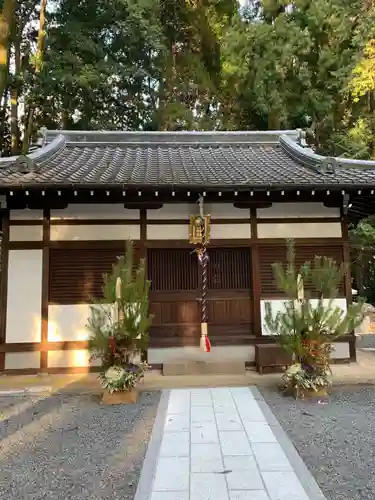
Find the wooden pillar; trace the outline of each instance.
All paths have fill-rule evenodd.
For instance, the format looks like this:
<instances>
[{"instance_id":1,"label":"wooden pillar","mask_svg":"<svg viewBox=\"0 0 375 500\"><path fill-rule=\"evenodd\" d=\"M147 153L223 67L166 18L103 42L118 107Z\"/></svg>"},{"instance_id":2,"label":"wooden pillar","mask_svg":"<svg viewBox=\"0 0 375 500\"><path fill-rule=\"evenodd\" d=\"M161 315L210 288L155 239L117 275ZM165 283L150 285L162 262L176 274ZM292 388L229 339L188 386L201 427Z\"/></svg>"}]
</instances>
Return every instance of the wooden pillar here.
<instances>
[{"instance_id":1,"label":"wooden pillar","mask_svg":"<svg viewBox=\"0 0 375 500\"><path fill-rule=\"evenodd\" d=\"M251 235L252 243L251 266L252 264L252 282L253 304L253 333L257 336L261 336L262 333L261 328L261 293L260 270L260 265L259 250L257 230L257 211L256 207L252 207L250 211Z\"/></svg>"},{"instance_id":2,"label":"wooden pillar","mask_svg":"<svg viewBox=\"0 0 375 500\"><path fill-rule=\"evenodd\" d=\"M43 209L43 236L42 259L42 270L41 315L41 345L40 368L40 372L48 372L48 313L49 289L50 263L50 251L49 247L50 243L50 209Z\"/></svg>"},{"instance_id":3,"label":"wooden pillar","mask_svg":"<svg viewBox=\"0 0 375 500\"><path fill-rule=\"evenodd\" d=\"M147 229L147 209L145 208L141 208L140 211L140 258L146 258L146 249Z\"/></svg>"},{"instance_id":4,"label":"wooden pillar","mask_svg":"<svg viewBox=\"0 0 375 500\"><path fill-rule=\"evenodd\" d=\"M5 354L6 332L7 305L8 289L8 275L9 253L9 211L4 211L2 215L2 230L1 253L1 264L0 287L0 347L3 347L0 350L0 371L5 370Z\"/></svg>"},{"instance_id":5,"label":"wooden pillar","mask_svg":"<svg viewBox=\"0 0 375 500\"><path fill-rule=\"evenodd\" d=\"M343 247L342 246L343 256L343 262L346 267L346 271L344 277L344 290L347 303L348 307L352 302L352 284L351 269L350 248L349 241L348 222L348 218L346 214L341 209L341 224ZM350 333L349 348L350 360L354 362L356 361L356 339L354 331Z\"/></svg>"},{"instance_id":6,"label":"wooden pillar","mask_svg":"<svg viewBox=\"0 0 375 500\"><path fill-rule=\"evenodd\" d=\"M146 277L147 275L147 250L146 246L147 234L147 208L140 208L140 259L144 259L146 268ZM146 363L148 358L148 353L147 349L141 353L141 360Z\"/></svg>"}]
</instances>

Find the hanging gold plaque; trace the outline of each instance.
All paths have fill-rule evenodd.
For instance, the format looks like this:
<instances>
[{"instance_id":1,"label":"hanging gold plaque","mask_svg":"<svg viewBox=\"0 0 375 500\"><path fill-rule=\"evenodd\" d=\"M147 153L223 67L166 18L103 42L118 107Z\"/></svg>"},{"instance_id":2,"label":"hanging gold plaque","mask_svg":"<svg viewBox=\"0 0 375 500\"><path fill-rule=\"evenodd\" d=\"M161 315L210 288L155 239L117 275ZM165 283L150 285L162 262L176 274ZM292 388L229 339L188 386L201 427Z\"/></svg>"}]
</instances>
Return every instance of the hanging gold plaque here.
<instances>
[{"instance_id":1,"label":"hanging gold plaque","mask_svg":"<svg viewBox=\"0 0 375 500\"><path fill-rule=\"evenodd\" d=\"M207 215L202 218L201 216L197 215L190 215L189 217L190 221L189 226L189 240L190 244L201 244L205 243L205 244L209 243L210 238L211 220L210 215ZM205 237L203 242L203 234Z\"/></svg>"}]
</instances>

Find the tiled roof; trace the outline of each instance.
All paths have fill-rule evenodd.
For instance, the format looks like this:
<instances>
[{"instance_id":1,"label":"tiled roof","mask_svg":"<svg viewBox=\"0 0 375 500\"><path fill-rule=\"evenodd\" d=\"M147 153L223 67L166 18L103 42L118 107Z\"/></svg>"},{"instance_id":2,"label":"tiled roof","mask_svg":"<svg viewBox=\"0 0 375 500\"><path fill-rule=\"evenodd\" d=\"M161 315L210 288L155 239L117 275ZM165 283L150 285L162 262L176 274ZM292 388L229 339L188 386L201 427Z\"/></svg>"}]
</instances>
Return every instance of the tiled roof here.
<instances>
[{"instance_id":1,"label":"tiled roof","mask_svg":"<svg viewBox=\"0 0 375 500\"><path fill-rule=\"evenodd\" d=\"M217 133L187 132L172 133L164 132L66 132L54 131L46 133L43 146L26 157L0 159L0 186L6 187L35 186L116 186L133 187L142 186L207 187L238 188L295 186L375 186L375 162L362 162L337 159L326 159L297 144L298 136L297 131L275 132L221 132Z\"/></svg>"}]
</instances>

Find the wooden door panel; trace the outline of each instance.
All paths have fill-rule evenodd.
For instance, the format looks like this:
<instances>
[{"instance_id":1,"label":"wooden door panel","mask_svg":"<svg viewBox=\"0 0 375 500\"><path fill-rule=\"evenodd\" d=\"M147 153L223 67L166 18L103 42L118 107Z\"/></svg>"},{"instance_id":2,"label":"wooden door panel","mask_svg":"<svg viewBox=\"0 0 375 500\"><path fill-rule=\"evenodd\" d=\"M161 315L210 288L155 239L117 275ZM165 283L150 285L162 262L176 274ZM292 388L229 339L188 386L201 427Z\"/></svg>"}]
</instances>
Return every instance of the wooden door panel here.
<instances>
[{"instance_id":1,"label":"wooden door panel","mask_svg":"<svg viewBox=\"0 0 375 500\"><path fill-rule=\"evenodd\" d=\"M148 253L148 276L151 281L150 304L150 311L154 316L150 333L150 346L155 347L198 346L200 337L201 281L200 277L201 269L198 264L196 255L192 254L190 249L150 249ZM209 248L208 283L207 298L209 335L213 345L234 345L248 342L251 335L252 316L251 279L250 250L245 248Z\"/></svg>"},{"instance_id":2,"label":"wooden door panel","mask_svg":"<svg viewBox=\"0 0 375 500\"><path fill-rule=\"evenodd\" d=\"M150 331L150 347L178 347L199 345L200 333L200 326L197 322L196 324L178 324L168 325L153 325Z\"/></svg>"},{"instance_id":3,"label":"wooden door panel","mask_svg":"<svg viewBox=\"0 0 375 500\"><path fill-rule=\"evenodd\" d=\"M236 325L246 323L251 325L252 309L252 302L250 297L244 297L240 298L234 297L235 298L219 299L213 299L208 302L208 310L209 324L215 325L226 324Z\"/></svg>"},{"instance_id":4,"label":"wooden door panel","mask_svg":"<svg viewBox=\"0 0 375 500\"><path fill-rule=\"evenodd\" d=\"M182 300L177 297L173 300L161 300L158 298L150 302L150 312L154 315L153 320L153 325L161 325L185 323L190 324L199 322L199 313L197 300L194 298L191 300Z\"/></svg>"}]
</instances>

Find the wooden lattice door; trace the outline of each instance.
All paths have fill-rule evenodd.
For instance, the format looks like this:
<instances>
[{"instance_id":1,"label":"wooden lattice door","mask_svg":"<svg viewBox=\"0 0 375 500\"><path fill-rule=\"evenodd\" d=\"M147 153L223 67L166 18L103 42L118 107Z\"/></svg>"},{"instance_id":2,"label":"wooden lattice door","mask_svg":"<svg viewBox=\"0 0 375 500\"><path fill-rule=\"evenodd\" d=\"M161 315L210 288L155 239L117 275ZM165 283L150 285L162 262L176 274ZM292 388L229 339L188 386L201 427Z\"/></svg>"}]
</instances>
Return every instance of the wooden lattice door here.
<instances>
[{"instance_id":1,"label":"wooden lattice door","mask_svg":"<svg viewBox=\"0 0 375 500\"><path fill-rule=\"evenodd\" d=\"M208 285L208 310L210 337L214 345L231 345L244 343L250 338L252 327L252 297L251 274L251 254L249 248L211 248L209 252Z\"/></svg>"},{"instance_id":2,"label":"wooden lattice door","mask_svg":"<svg viewBox=\"0 0 375 500\"><path fill-rule=\"evenodd\" d=\"M195 254L189 249L149 249L147 256L148 277L151 281L150 310L154 316L150 336L150 346L155 347L166 347L192 345L199 345L200 327L200 305L201 287L200 276L201 270ZM213 345L228 345L245 342L251 333L251 277L250 250L246 248L209 248L208 297L208 313L209 335Z\"/></svg>"},{"instance_id":3,"label":"wooden lattice door","mask_svg":"<svg viewBox=\"0 0 375 500\"><path fill-rule=\"evenodd\" d=\"M147 261L148 277L151 281L150 302L150 312L154 315L150 335L150 345L154 347L163 347L193 345L199 337L199 305L197 300L199 295L199 274L196 255L191 253L191 249L149 249L147 255Z\"/></svg>"}]
</instances>

